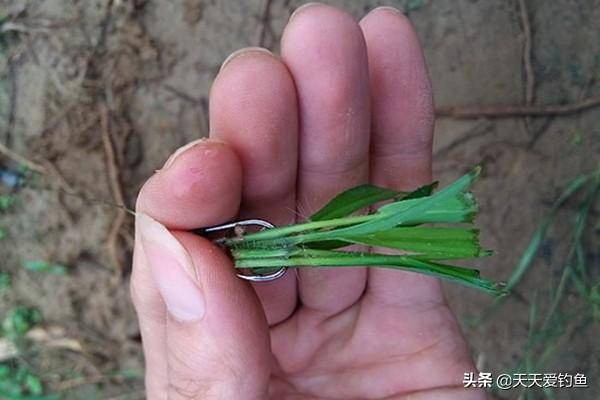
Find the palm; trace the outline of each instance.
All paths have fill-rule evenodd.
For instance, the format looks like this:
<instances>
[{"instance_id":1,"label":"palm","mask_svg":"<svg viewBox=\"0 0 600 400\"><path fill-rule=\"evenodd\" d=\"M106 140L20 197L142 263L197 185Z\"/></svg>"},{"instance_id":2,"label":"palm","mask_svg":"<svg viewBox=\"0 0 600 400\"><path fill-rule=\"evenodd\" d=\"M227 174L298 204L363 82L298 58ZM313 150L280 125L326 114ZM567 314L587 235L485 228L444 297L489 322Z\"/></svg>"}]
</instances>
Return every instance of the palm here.
<instances>
[{"instance_id":1,"label":"palm","mask_svg":"<svg viewBox=\"0 0 600 400\"><path fill-rule=\"evenodd\" d=\"M310 398L321 397L331 399L366 398L392 398L417 391L425 393L433 389L447 389L455 386L462 373L473 369L466 346L452 314L443 302L422 302L418 304L387 304L376 296L367 295L349 308L323 321L301 309L288 320L272 329L271 334L276 366L271 388L271 395L273 399L292 398Z\"/></svg>"}]
</instances>

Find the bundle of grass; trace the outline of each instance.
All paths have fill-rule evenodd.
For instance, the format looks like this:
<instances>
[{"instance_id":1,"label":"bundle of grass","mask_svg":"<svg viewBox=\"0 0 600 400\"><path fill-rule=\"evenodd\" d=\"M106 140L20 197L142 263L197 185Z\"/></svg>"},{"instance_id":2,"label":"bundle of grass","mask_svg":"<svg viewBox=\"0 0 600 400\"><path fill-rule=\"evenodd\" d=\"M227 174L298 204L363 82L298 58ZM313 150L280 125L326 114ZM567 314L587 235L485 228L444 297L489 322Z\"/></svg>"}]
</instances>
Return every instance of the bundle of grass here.
<instances>
[{"instance_id":1,"label":"bundle of grass","mask_svg":"<svg viewBox=\"0 0 600 400\"><path fill-rule=\"evenodd\" d=\"M237 236L220 238L215 241L226 248L234 259L236 268L249 269L254 274L267 274L282 266L293 267L316 267L367 266L392 268L421 273L445 279L482 290L496 296L505 294L504 285L480 277L479 270L440 263L445 260L466 259L489 256L492 252L482 249L479 242L479 231L472 226L477 210L477 202L469 189L480 173L481 168L477 167L447 187L434 193L436 183L426 185L408 194L370 185L358 186L339 194L306 222L257 232L238 232ZM356 251L349 251L342 248L355 244L397 250L395 255ZM373 207L379 202L388 202L365 215L355 215L360 210Z\"/></svg>"}]
</instances>

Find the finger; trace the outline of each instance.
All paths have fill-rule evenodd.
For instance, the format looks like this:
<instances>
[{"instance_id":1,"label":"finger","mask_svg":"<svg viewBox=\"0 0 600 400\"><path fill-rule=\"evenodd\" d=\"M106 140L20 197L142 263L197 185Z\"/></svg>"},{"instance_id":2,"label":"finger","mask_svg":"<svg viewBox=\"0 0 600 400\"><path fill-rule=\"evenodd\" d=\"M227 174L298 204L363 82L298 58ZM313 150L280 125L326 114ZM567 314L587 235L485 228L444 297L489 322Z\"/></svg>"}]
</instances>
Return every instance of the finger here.
<instances>
[{"instance_id":1,"label":"finger","mask_svg":"<svg viewBox=\"0 0 600 400\"><path fill-rule=\"evenodd\" d=\"M250 399L265 398L270 371L270 357L268 327L258 300L250 286L236 277L231 261L222 251L209 241L188 232L177 232L173 234L163 225L141 212L138 216L138 225L142 249L152 275L168 311L166 326L166 348L168 372L168 389L165 398L174 399L209 398L231 398Z\"/></svg>"},{"instance_id":2,"label":"finger","mask_svg":"<svg viewBox=\"0 0 600 400\"><path fill-rule=\"evenodd\" d=\"M186 230L213 225L229 220L237 214L240 202L241 180L241 167L237 155L227 144L213 139L201 139L181 148L166 162L165 167L152 176L142 187L138 200L137 209L150 215L170 228Z\"/></svg>"},{"instance_id":3,"label":"finger","mask_svg":"<svg viewBox=\"0 0 600 400\"><path fill-rule=\"evenodd\" d=\"M186 146L175 153L162 169L149 179L142 189L138 198L136 209L138 213L146 213L153 216L169 227L176 227L188 229L210 225L221 222L235 215L240 200L241 170L239 162L235 154L224 144L212 141L200 141ZM145 256L142 252L138 228L136 234L131 282L131 295L138 316L146 361L146 385L149 399L166 399L168 384L166 340L166 311L164 303L152 276Z\"/></svg>"},{"instance_id":4,"label":"finger","mask_svg":"<svg viewBox=\"0 0 600 400\"><path fill-rule=\"evenodd\" d=\"M370 12L360 23L367 44L372 96L371 178L373 184L408 191L431 181L431 149L433 130L433 106L432 93L424 58L417 36L408 19L398 11L389 7L383 7ZM370 270L367 293L395 302L429 300L441 300L441 291L437 280L417 274L375 268Z\"/></svg>"},{"instance_id":5,"label":"finger","mask_svg":"<svg viewBox=\"0 0 600 400\"><path fill-rule=\"evenodd\" d=\"M297 159L297 133L298 127L296 95L292 79L285 65L266 50L258 48L248 48L232 54L225 62L211 90L210 105L211 136L227 141L240 157L243 169L242 202L240 213L241 218L263 218L277 225L291 224L295 217L295 194ZM294 311L297 299L295 274L287 274L275 281L255 284L254 287L261 301L269 324L275 324L284 320Z\"/></svg>"},{"instance_id":6,"label":"finger","mask_svg":"<svg viewBox=\"0 0 600 400\"><path fill-rule=\"evenodd\" d=\"M363 37L358 25L351 16L335 8L319 4L311 4L296 11L285 30L282 42L282 56L291 71L296 84L300 111L299 164L297 191L297 205L299 212L308 215L318 209L340 191L368 181L369 117L369 97L367 56ZM334 269L301 269L299 273L300 298L304 306L328 314L336 313L354 303L362 294L366 280L366 270L362 268Z\"/></svg>"}]
</instances>

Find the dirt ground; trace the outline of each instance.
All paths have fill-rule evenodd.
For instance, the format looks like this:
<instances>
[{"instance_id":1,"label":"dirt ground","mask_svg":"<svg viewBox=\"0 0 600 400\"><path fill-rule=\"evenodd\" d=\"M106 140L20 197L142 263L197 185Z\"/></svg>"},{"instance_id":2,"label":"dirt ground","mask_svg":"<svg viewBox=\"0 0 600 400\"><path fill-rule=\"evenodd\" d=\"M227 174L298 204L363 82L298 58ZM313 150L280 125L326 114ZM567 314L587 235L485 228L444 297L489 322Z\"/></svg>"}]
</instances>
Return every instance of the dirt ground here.
<instances>
[{"instance_id":1,"label":"dirt ground","mask_svg":"<svg viewBox=\"0 0 600 400\"><path fill-rule=\"evenodd\" d=\"M65 194L74 191L87 198L103 199L132 207L141 184L179 146L208 132L207 95L220 64L229 53L243 46L262 45L277 51L279 37L290 14L303 1L129 0L50 0L40 1L0 0L0 143L35 163L29 167L43 170L32 182L18 189L0 183L0 194L15 195L17 204L0 215L0 226L7 234L0 242L0 268L13 274L13 289L0 295L0 318L10 308L20 304L40 309L46 332L56 331L64 346L50 346L47 338L36 343L35 365L50 388L66 390L65 398L142 398L142 356L136 319L128 297L129 264L133 227L128 217L121 224L118 210ZM359 17L374 6L387 4L406 9L420 36L428 63L438 108L461 106L570 104L600 94L600 0L510 0L500 1L456 0L340 1L327 1ZM496 250L498 255L478 263L484 275L503 281L509 277L538 224L569 179L598 167L600 148L600 106L579 112L533 118L461 119L441 117L437 121L434 168L436 178L446 184L478 162L485 170L476 191L481 203L480 224L485 245ZM515 292L489 319L473 323L492 300L473 290L447 285L447 294L462 323L481 371L509 372L523 356L534 297L544 311L550 290L560 276L577 202L569 202L542 244L540 256ZM541 372L581 372L587 375L590 389L557 390L555 399L600 399L600 328L597 320L584 330L573 329ZM35 273L21 267L26 260L45 260L68 267L65 275ZM589 265L597 269L599 229L596 206L593 225L586 233ZM17 168L15 162L0 154L0 165L5 171ZM567 292L565 307L577 307L577 297ZM499 398L518 398L519 391L497 393ZM524 47L531 45L531 64L524 55ZM64 340L78 349L65 349ZM526 23L520 4L526 4ZM119 177L111 175L116 165Z\"/></svg>"}]
</instances>

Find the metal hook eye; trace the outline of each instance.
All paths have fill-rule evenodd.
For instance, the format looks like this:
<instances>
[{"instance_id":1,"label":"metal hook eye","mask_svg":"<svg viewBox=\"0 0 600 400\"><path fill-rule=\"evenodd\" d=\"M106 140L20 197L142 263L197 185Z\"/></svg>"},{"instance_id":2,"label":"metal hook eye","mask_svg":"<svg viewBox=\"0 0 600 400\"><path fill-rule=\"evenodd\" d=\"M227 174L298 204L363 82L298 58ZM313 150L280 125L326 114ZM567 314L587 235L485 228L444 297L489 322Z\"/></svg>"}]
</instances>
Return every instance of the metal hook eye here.
<instances>
[{"instance_id":1,"label":"metal hook eye","mask_svg":"<svg viewBox=\"0 0 600 400\"><path fill-rule=\"evenodd\" d=\"M282 277L287 271L287 267L283 266L279 268L279 269L272 273L264 275L246 275L241 273L237 273L236 276L244 280L254 282L267 282L276 280Z\"/></svg>"},{"instance_id":2,"label":"metal hook eye","mask_svg":"<svg viewBox=\"0 0 600 400\"><path fill-rule=\"evenodd\" d=\"M199 229L197 232L202 233L212 233L236 228L238 226L259 226L264 229L270 229L275 227L275 225L265 220L259 219L250 219L248 220L236 221L226 224ZM287 266L283 266L272 273L261 275L257 274L251 275L240 273L235 274L237 277L244 280L254 282L266 282L273 281L280 278L287 272Z\"/></svg>"}]
</instances>

